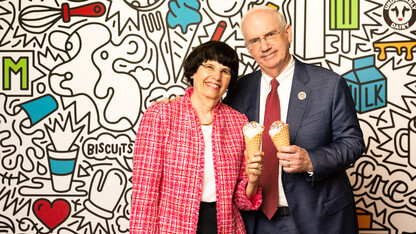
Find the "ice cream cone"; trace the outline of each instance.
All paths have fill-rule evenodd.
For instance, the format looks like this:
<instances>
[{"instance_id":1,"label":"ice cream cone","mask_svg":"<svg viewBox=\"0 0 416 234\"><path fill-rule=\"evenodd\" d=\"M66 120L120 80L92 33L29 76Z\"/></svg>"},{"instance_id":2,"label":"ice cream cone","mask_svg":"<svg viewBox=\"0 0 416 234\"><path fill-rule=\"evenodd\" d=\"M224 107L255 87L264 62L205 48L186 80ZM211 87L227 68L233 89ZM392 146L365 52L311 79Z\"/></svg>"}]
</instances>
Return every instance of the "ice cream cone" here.
<instances>
[{"instance_id":1,"label":"ice cream cone","mask_svg":"<svg viewBox=\"0 0 416 234\"><path fill-rule=\"evenodd\" d=\"M246 144L247 155L248 153L249 158L253 157L253 153L259 151L260 151L261 144L262 142L263 132L260 132L250 139L248 136L244 135Z\"/></svg>"},{"instance_id":2,"label":"ice cream cone","mask_svg":"<svg viewBox=\"0 0 416 234\"><path fill-rule=\"evenodd\" d=\"M289 126L287 123L281 130L279 133L275 134L272 138L272 140L277 150L281 146L289 146L290 144L289 130Z\"/></svg>"},{"instance_id":3,"label":"ice cream cone","mask_svg":"<svg viewBox=\"0 0 416 234\"><path fill-rule=\"evenodd\" d=\"M243 131L246 144L246 150L249 158L253 157L253 153L260 150L264 130L264 126L261 125L254 121L248 123L243 127Z\"/></svg>"}]
</instances>

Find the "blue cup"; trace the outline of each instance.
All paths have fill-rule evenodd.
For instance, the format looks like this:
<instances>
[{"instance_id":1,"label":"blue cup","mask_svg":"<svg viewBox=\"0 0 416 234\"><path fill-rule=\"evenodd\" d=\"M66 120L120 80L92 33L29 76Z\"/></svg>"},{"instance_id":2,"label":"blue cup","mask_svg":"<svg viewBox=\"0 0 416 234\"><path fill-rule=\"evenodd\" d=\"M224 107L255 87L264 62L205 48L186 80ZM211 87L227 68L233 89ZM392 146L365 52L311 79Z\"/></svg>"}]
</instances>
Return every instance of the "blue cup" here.
<instances>
[{"instance_id":1,"label":"blue cup","mask_svg":"<svg viewBox=\"0 0 416 234\"><path fill-rule=\"evenodd\" d=\"M79 146L73 144L69 150L63 151L56 150L52 144L49 144L47 147L49 166L51 177L52 187L54 191L61 192L68 192L71 188L75 166L77 160L77 156L79 151Z\"/></svg>"},{"instance_id":2,"label":"blue cup","mask_svg":"<svg viewBox=\"0 0 416 234\"><path fill-rule=\"evenodd\" d=\"M22 107L22 108L27 114L30 120L32 126L48 116L50 114L55 111L58 107L57 102L53 96L49 95L45 95L27 102L19 105Z\"/></svg>"}]
</instances>

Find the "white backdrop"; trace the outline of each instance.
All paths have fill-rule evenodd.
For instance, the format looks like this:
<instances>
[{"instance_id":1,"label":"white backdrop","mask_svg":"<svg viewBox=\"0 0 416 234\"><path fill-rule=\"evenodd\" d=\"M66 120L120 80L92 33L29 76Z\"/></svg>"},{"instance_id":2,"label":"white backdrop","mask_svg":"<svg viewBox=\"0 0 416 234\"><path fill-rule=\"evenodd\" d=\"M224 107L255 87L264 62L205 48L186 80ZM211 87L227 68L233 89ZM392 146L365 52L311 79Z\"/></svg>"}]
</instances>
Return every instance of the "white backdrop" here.
<instances>
[{"instance_id":1,"label":"white backdrop","mask_svg":"<svg viewBox=\"0 0 416 234\"><path fill-rule=\"evenodd\" d=\"M239 26L241 15L254 5L268 5L284 13L294 31L294 41L290 50L301 60L328 68L344 76L350 86L368 149L362 158L346 170L354 189L356 203L359 210L360 233L416 233L416 67L416 0L410 0L277 0L273 1L255 0L152 0L0 0L0 138L0 233L127 233L130 211L132 150L140 117L153 100L184 93L185 87L181 67L182 61L193 47L208 40L222 40L235 48L240 58L240 76L259 68L245 49Z\"/></svg>"}]
</instances>

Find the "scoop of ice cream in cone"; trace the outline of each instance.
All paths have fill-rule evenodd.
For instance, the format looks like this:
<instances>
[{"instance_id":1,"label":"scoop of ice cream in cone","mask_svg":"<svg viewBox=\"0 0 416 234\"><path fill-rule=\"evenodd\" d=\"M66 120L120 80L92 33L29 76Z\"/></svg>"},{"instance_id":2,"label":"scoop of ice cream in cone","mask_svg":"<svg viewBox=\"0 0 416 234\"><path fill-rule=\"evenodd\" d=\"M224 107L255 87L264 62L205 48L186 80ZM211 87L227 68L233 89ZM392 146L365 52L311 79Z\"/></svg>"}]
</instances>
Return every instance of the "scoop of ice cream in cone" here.
<instances>
[{"instance_id":1,"label":"scoop of ice cream in cone","mask_svg":"<svg viewBox=\"0 0 416 234\"><path fill-rule=\"evenodd\" d=\"M253 157L253 153L260 150L263 134L264 128L265 127L254 121L252 121L244 126L243 129L244 136L246 144L247 152L247 153L249 157Z\"/></svg>"},{"instance_id":2,"label":"scoop of ice cream in cone","mask_svg":"<svg viewBox=\"0 0 416 234\"><path fill-rule=\"evenodd\" d=\"M284 122L279 120L274 122L273 123L270 128L269 133L270 136L277 150L281 146L289 146L290 144L289 129L289 125L284 123Z\"/></svg>"}]
</instances>

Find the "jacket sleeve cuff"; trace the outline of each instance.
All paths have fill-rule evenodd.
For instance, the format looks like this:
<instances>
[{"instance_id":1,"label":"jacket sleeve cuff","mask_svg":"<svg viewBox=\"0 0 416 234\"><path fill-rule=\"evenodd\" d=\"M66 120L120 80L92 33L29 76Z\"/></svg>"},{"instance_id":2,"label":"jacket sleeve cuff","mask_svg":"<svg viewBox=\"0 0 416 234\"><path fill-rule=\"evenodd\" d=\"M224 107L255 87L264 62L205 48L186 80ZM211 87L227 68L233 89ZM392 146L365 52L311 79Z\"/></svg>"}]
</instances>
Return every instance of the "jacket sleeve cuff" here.
<instances>
[{"instance_id":1,"label":"jacket sleeve cuff","mask_svg":"<svg viewBox=\"0 0 416 234\"><path fill-rule=\"evenodd\" d=\"M253 210L257 210L260 206L262 202L262 190L259 184L257 192L254 197L250 200L247 198L245 190L248 182L248 178L243 179L245 180L240 181L235 196L235 201L238 209L245 211Z\"/></svg>"}]
</instances>

